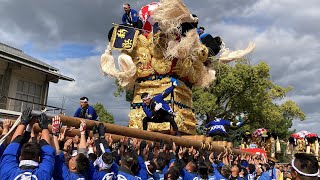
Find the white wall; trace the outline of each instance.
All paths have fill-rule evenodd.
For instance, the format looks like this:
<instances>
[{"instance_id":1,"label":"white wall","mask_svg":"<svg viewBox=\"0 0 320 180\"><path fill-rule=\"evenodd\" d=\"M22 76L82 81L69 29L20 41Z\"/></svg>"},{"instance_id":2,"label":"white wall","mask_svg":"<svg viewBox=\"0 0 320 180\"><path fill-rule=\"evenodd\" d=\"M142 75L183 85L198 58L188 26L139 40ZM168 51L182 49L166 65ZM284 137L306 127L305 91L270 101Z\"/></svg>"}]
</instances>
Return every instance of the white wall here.
<instances>
[{"instance_id":1,"label":"white wall","mask_svg":"<svg viewBox=\"0 0 320 180\"><path fill-rule=\"evenodd\" d=\"M43 73L39 71L23 66L19 67L21 68L13 68L10 83L8 96L16 99L16 95L18 86L18 81L20 80L33 83L42 86L41 92L41 96L40 103L45 104L45 100L46 101L48 92L44 92L47 91L48 91L48 84L46 81L46 74ZM8 101L7 104L7 108L10 106L10 110L13 110L14 102L15 101Z\"/></svg>"}]
</instances>

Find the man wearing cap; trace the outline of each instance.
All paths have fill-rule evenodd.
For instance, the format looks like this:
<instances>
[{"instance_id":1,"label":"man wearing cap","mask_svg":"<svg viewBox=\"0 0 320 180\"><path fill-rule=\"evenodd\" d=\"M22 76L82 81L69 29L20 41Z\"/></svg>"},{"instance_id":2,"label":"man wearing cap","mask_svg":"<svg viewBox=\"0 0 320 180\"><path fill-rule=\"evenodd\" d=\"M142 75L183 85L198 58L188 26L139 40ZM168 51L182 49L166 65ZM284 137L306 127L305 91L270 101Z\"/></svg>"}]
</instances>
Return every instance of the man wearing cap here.
<instances>
[{"instance_id":1,"label":"man wearing cap","mask_svg":"<svg viewBox=\"0 0 320 180\"><path fill-rule=\"evenodd\" d=\"M318 162L315 156L311 154L303 153L296 153L295 156L292 161L292 166L291 173L292 179L303 180L316 180L318 179L319 171L319 167Z\"/></svg>"},{"instance_id":2,"label":"man wearing cap","mask_svg":"<svg viewBox=\"0 0 320 180\"><path fill-rule=\"evenodd\" d=\"M174 116L173 112L168 103L164 100L168 95L172 93L175 87L179 85L179 83L176 79L172 78L171 77L171 81L174 85L170 87L164 91L160 94L153 97L149 96L151 95L147 93L142 93L141 97L143 104L142 106L146 116L143 120L143 130L147 130L148 122L153 122L158 123L169 122L176 134L176 135L180 136L176 122L174 120Z\"/></svg>"},{"instance_id":3,"label":"man wearing cap","mask_svg":"<svg viewBox=\"0 0 320 180\"><path fill-rule=\"evenodd\" d=\"M88 104L88 98L86 97L81 97L80 100L80 106L77 110L74 115L74 117L76 117L92 120L99 120L99 118L96 112L93 107Z\"/></svg>"}]
</instances>

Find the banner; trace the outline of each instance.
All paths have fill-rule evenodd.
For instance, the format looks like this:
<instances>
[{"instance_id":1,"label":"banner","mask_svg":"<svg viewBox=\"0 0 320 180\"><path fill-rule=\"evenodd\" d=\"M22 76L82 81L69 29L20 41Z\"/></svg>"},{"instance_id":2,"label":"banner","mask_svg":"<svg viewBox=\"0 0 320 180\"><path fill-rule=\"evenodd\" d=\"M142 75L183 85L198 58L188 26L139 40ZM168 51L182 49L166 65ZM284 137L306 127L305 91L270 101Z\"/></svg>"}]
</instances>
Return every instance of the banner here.
<instances>
[{"instance_id":1,"label":"banner","mask_svg":"<svg viewBox=\"0 0 320 180\"><path fill-rule=\"evenodd\" d=\"M135 28L122 26L116 25L114 28L111 40L111 45L113 49L119 50L123 50L132 51L136 42L138 34L139 34L139 30L133 29Z\"/></svg>"}]
</instances>

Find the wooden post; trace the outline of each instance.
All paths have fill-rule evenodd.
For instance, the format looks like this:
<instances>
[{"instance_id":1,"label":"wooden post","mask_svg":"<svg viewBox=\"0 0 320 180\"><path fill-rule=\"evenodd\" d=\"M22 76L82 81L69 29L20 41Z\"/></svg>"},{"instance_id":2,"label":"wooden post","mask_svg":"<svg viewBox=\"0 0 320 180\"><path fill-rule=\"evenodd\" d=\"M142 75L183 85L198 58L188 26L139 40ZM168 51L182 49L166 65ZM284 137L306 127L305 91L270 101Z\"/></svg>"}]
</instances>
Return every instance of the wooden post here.
<instances>
[{"instance_id":1,"label":"wooden post","mask_svg":"<svg viewBox=\"0 0 320 180\"><path fill-rule=\"evenodd\" d=\"M213 145L213 143L199 141L191 139L187 139L182 137L169 135L156 132L146 131L138 129L107 123L103 123L106 128L106 132L113 135L115 137L120 138L119 136L133 137L138 139L142 139L157 142L163 141L168 144L169 144L171 140L178 146L187 147L193 147L196 149L203 149L217 152L221 152L225 151L225 147L221 146ZM67 116L60 114L58 114L61 120L65 125L78 128L81 122L80 123L81 118ZM100 122L98 121L82 119L86 121L87 128L92 129L96 123L97 126ZM33 110L31 115L38 116L42 112ZM243 152L239 149L233 149L234 154L240 154ZM80 135L79 130L75 129L76 130L72 130L71 134L75 134ZM57 115L57 114L46 113L50 119ZM36 129L39 127L36 125ZM51 126L49 129L51 130Z\"/></svg>"}]
</instances>

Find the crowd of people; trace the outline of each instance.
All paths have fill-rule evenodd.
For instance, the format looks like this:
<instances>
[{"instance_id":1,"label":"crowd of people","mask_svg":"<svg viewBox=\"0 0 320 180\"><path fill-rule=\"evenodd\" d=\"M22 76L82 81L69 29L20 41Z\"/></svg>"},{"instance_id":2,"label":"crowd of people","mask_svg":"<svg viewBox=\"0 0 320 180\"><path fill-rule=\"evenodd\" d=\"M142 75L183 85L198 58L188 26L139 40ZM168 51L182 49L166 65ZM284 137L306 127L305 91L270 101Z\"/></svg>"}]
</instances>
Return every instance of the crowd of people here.
<instances>
[{"instance_id":1,"label":"crowd of people","mask_svg":"<svg viewBox=\"0 0 320 180\"><path fill-rule=\"evenodd\" d=\"M276 165L272 161L268 161L260 156L254 155L236 155L227 150L220 153L203 150L198 150L194 148L178 147L173 141L167 144L163 142L158 143L132 138L123 138L119 141L115 141L112 137L106 134L106 128L103 123L97 123L92 129L93 137L88 137L86 121L82 120L79 128L80 136L76 136L72 137L68 128L62 128L59 116L57 116L49 120L45 113L35 117L31 115L31 109L27 109L22 112L21 122L1 146L0 179L40 179L68 179L72 180L81 179L140 179L144 180L151 179L238 179L246 179L250 180L259 179L318 179L318 174L319 168L317 159L313 155L300 153L296 154L290 166ZM12 124L10 120L4 120L3 125L3 135L8 133ZM38 122L41 132L37 132L33 125ZM48 124L52 124L50 128Z\"/></svg>"}]
</instances>

